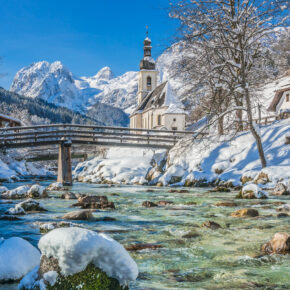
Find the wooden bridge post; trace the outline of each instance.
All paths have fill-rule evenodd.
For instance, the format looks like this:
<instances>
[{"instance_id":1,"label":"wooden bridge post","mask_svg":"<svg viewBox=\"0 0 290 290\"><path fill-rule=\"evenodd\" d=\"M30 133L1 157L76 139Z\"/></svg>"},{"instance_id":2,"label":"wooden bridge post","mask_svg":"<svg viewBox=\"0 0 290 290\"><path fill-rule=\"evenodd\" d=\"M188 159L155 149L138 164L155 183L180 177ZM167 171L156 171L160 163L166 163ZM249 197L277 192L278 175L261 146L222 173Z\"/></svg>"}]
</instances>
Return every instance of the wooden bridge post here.
<instances>
[{"instance_id":1,"label":"wooden bridge post","mask_svg":"<svg viewBox=\"0 0 290 290\"><path fill-rule=\"evenodd\" d=\"M71 142L69 141L62 141L59 145L58 165L58 173L57 182L59 182L63 184L64 185L72 185L72 176L71 157Z\"/></svg>"}]
</instances>

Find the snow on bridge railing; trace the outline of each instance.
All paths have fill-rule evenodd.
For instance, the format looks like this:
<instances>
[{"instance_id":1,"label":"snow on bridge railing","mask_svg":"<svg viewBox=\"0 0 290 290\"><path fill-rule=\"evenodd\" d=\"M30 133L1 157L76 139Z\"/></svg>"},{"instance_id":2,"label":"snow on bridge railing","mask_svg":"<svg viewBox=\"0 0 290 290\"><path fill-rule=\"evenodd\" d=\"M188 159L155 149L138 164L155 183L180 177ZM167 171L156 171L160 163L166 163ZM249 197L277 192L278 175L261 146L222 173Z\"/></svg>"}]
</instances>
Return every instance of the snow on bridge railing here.
<instances>
[{"instance_id":1,"label":"snow on bridge railing","mask_svg":"<svg viewBox=\"0 0 290 290\"><path fill-rule=\"evenodd\" d=\"M92 129L96 130L97 129L104 130L125 131L141 132L152 133L167 133L176 134L191 135L199 132L189 131L165 130L155 129L145 129L135 128L123 127L101 126L90 125L70 124L52 124L50 125L44 125L26 126L6 128L2 128L1 127L0 132L13 131L34 130L42 129L59 128L70 128L68 127L75 128L81 128Z\"/></svg>"}]
</instances>

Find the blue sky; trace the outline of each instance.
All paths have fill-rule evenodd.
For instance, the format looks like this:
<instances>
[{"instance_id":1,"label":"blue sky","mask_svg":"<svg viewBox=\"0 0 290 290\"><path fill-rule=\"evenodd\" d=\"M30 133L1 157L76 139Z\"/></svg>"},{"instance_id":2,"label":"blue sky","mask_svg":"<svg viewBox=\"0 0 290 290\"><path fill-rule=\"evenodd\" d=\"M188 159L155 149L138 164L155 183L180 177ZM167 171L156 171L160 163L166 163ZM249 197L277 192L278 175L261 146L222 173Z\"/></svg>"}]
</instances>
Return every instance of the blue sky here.
<instances>
[{"instance_id":1,"label":"blue sky","mask_svg":"<svg viewBox=\"0 0 290 290\"><path fill-rule=\"evenodd\" d=\"M138 70L138 65L142 55L142 42L145 36L145 26L149 25L149 35L153 43L153 56L157 57L163 50L173 42L178 24L167 16L168 0L57 0L0 0L0 34L1 38L0 47L0 54L2 58L0 66L0 74L6 74L0 78L0 87L9 88L15 73L21 68L37 61L43 60L52 61L59 60L78 76L84 75L88 76L93 75L101 68L105 66L110 66L115 74L119 75L129 70Z\"/></svg>"}]
</instances>

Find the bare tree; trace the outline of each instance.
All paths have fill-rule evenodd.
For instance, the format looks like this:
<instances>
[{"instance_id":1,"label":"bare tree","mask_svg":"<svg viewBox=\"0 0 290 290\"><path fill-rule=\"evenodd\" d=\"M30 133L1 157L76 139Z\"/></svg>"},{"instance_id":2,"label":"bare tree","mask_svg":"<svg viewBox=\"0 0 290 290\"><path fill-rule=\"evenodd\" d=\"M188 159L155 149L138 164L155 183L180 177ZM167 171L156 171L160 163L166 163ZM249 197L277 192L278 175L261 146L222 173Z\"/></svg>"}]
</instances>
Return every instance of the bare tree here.
<instances>
[{"instance_id":1,"label":"bare tree","mask_svg":"<svg viewBox=\"0 0 290 290\"><path fill-rule=\"evenodd\" d=\"M284 0L274 0L270 1L258 0L181 0L172 5L171 16L180 20L180 30L185 42L192 46L197 47L205 55L209 57L211 63L209 67L206 71L209 78L215 82L215 87L222 87L222 91L215 91L213 95L216 100L223 98L228 99L226 111L222 112L216 120L221 120L226 114L235 111L240 124L238 129L241 129L242 123L243 112L245 112L249 128L256 141L260 159L263 169L267 165L260 135L253 120L253 107L255 96L255 87L265 76L269 72L273 74L273 68L269 56L269 40L275 37L274 28L280 26L288 20L287 15L288 1Z\"/></svg>"}]
</instances>

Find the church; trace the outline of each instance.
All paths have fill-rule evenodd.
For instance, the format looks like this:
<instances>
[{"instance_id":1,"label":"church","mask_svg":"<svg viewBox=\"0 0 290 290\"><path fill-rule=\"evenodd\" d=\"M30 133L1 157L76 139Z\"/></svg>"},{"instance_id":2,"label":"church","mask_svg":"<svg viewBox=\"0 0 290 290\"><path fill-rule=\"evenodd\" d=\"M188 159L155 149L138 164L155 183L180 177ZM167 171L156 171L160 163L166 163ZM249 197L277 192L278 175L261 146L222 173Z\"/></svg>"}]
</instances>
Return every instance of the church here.
<instances>
[{"instance_id":1,"label":"church","mask_svg":"<svg viewBox=\"0 0 290 290\"><path fill-rule=\"evenodd\" d=\"M156 68L155 62L151 55L151 41L147 36L144 41L144 56L140 63L140 68L138 80L137 107L130 116L130 128L155 129L176 130L181 131L185 130L185 118L186 114L181 103L172 90L169 80L157 85L158 72Z\"/></svg>"}]
</instances>

